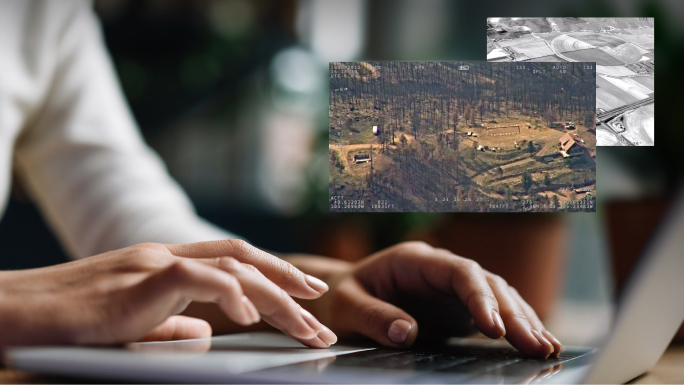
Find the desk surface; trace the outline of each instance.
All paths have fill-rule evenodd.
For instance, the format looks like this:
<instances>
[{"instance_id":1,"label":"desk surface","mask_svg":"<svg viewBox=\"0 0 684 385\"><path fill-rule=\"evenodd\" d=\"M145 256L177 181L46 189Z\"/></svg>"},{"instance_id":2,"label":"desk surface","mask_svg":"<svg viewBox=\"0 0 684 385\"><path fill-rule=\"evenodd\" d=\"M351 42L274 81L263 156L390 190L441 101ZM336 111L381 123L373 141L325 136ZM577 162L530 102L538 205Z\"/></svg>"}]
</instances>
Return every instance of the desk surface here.
<instances>
[{"instance_id":1,"label":"desk surface","mask_svg":"<svg viewBox=\"0 0 684 385\"><path fill-rule=\"evenodd\" d=\"M652 370L646 374L629 383L636 384L680 384L684 383L684 344L680 343L671 345Z\"/></svg>"},{"instance_id":2,"label":"desk surface","mask_svg":"<svg viewBox=\"0 0 684 385\"><path fill-rule=\"evenodd\" d=\"M663 356L651 371L644 375L629 383L631 384L684 384L684 344L673 344L668 348ZM0 384L14 383L18 384L53 383L71 383L78 382L78 379L47 376L7 369L0 369ZM92 382L92 380L83 382Z\"/></svg>"}]
</instances>

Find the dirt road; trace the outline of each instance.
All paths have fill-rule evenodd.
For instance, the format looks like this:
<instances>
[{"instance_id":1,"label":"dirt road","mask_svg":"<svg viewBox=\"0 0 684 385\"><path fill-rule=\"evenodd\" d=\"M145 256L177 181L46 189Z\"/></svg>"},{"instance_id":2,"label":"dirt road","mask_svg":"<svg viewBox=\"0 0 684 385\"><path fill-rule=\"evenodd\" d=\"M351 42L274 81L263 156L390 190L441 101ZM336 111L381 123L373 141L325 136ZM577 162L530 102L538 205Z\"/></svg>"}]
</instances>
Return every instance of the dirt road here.
<instances>
[{"instance_id":1,"label":"dirt road","mask_svg":"<svg viewBox=\"0 0 684 385\"><path fill-rule=\"evenodd\" d=\"M339 156L346 170L348 166L349 161L348 156L349 151L360 150L370 150L372 145L375 149L380 148L380 144L376 143L370 143L366 144L351 144L345 145L329 144L329 150L338 152ZM407 144L409 144L416 139L412 134L402 133L398 136L404 135L407 140ZM400 145L397 138L395 134L395 142L398 143L397 145L388 145L392 148L396 148L399 144Z\"/></svg>"}]
</instances>

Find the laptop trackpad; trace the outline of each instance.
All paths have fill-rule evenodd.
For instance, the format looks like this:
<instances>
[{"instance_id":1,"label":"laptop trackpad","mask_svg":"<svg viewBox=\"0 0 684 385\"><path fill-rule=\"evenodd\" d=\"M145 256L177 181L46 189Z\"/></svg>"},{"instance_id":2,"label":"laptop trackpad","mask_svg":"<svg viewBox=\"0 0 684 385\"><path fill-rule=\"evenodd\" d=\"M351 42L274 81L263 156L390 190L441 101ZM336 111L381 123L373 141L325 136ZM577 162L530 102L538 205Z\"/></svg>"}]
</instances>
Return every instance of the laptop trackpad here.
<instances>
[{"instance_id":1,"label":"laptop trackpad","mask_svg":"<svg viewBox=\"0 0 684 385\"><path fill-rule=\"evenodd\" d=\"M355 346L333 345L327 349L315 349L309 348L281 333L270 333L258 332L222 336L203 339L177 341L134 343L126 345L127 349L112 347L71 347L15 348L7 352L6 357L9 364L17 369L46 373L81 376L86 375L112 377L142 378L156 379L154 373L165 374L167 379L172 373L205 375L211 373L238 374L281 366L334 357L338 355L374 349ZM140 377L135 375L145 374Z\"/></svg>"}]
</instances>

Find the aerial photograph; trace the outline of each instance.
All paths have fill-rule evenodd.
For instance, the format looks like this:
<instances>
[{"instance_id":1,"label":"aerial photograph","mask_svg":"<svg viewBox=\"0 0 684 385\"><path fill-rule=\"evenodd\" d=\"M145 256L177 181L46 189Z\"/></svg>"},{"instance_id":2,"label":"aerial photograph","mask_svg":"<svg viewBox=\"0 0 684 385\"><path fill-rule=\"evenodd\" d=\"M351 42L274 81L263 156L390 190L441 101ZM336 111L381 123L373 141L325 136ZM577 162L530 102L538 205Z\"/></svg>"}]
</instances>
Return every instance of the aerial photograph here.
<instances>
[{"instance_id":1,"label":"aerial photograph","mask_svg":"<svg viewBox=\"0 0 684 385\"><path fill-rule=\"evenodd\" d=\"M331 62L329 66L329 212L519 212L596 211L596 153L595 106L596 64L583 62L568 63L410 62Z\"/></svg>"},{"instance_id":2,"label":"aerial photograph","mask_svg":"<svg viewBox=\"0 0 684 385\"><path fill-rule=\"evenodd\" d=\"M487 18L487 61L495 62L596 62L596 122L598 146L654 146L654 18Z\"/></svg>"}]
</instances>

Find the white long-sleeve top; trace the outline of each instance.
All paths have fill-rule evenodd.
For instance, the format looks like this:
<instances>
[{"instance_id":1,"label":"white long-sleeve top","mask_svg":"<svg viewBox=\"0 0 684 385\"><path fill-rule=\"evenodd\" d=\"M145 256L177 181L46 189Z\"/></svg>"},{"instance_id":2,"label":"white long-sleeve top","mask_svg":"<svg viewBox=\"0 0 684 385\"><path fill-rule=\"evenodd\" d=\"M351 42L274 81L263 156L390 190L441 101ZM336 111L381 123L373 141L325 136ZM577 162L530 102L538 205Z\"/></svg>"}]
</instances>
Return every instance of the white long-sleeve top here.
<instances>
[{"instance_id":1,"label":"white long-sleeve top","mask_svg":"<svg viewBox=\"0 0 684 385\"><path fill-rule=\"evenodd\" d=\"M11 171L14 167L24 187L37 204L69 254L75 257L84 257L142 242L182 243L234 237L197 216L189 199L178 185L168 174L162 161L144 142L125 102L103 42L99 25L89 2L80 0L2 0L0 4L0 214L5 211L11 179Z\"/></svg>"}]
</instances>

